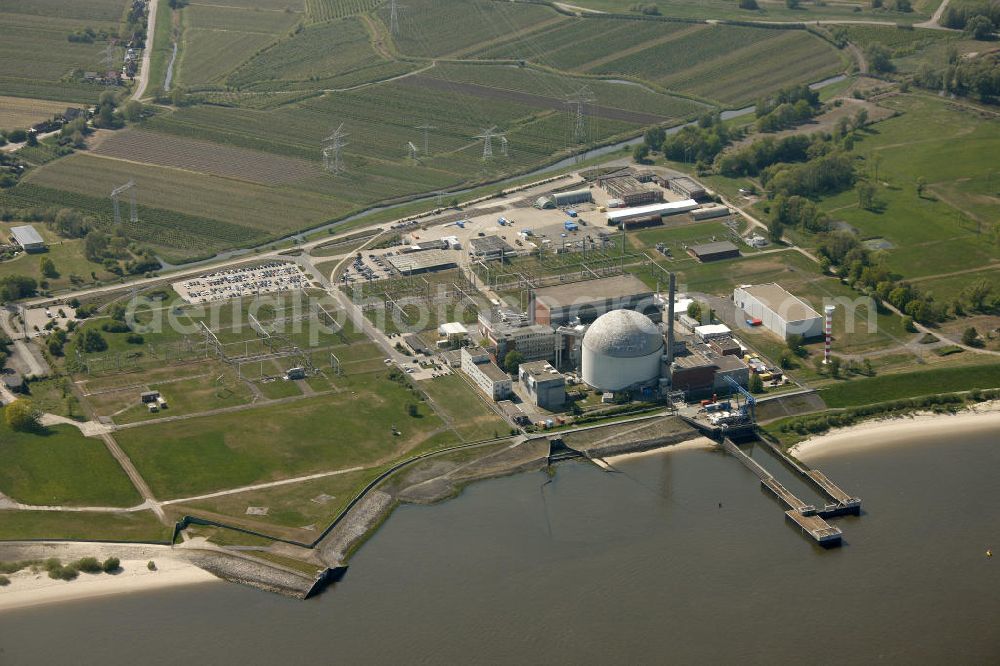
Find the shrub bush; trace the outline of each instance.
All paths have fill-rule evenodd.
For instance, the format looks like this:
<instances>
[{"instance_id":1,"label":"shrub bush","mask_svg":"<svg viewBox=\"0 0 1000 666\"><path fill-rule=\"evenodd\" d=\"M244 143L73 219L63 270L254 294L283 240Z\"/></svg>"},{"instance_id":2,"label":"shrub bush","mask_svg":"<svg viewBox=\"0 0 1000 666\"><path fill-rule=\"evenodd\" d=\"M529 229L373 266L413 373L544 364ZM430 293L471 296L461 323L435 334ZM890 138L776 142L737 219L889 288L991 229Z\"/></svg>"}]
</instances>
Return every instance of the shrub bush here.
<instances>
[{"instance_id":1,"label":"shrub bush","mask_svg":"<svg viewBox=\"0 0 1000 666\"><path fill-rule=\"evenodd\" d=\"M112 573L120 569L120 562L119 558L113 557L108 557L103 563L102 568L105 573Z\"/></svg>"}]
</instances>

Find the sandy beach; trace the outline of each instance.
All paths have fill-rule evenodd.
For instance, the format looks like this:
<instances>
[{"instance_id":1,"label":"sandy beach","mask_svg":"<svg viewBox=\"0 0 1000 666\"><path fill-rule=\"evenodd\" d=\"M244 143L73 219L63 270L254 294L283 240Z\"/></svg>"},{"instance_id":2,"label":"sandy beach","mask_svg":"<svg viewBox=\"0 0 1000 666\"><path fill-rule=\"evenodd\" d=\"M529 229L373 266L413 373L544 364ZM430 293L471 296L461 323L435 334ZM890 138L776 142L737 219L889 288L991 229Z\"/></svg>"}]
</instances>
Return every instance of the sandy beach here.
<instances>
[{"instance_id":1,"label":"sandy beach","mask_svg":"<svg viewBox=\"0 0 1000 666\"><path fill-rule=\"evenodd\" d=\"M698 437L694 439L649 450L608 456L603 457L603 460L612 465L616 463L628 460L656 455L661 455L666 452L672 452L688 450L709 450L715 447L715 442L705 437Z\"/></svg>"},{"instance_id":2,"label":"sandy beach","mask_svg":"<svg viewBox=\"0 0 1000 666\"><path fill-rule=\"evenodd\" d=\"M940 438L943 442L952 441L963 432L996 430L1000 436L1000 402L994 402L978 404L971 409L953 414L920 413L904 417L872 420L807 439L793 446L790 452L804 462L827 455L847 453L875 446L891 445L916 438Z\"/></svg>"},{"instance_id":3,"label":"sandy beach","mask_svg":"<svg viewBox=\"0 0 1000 666\"><path fill-rule=\"evenodd\" d=\"M7 575L11 584L0 588L0 612L53 603L92 598L214 581L220 581L215 576L181 559L158 557L154 559L157 569L151 572L147 567L148 560L121 560L121 570L114 574L92 574L82 573L73 581L52 580L45 571L32 573L30 569Z\"/></svg>"}]
</instances>

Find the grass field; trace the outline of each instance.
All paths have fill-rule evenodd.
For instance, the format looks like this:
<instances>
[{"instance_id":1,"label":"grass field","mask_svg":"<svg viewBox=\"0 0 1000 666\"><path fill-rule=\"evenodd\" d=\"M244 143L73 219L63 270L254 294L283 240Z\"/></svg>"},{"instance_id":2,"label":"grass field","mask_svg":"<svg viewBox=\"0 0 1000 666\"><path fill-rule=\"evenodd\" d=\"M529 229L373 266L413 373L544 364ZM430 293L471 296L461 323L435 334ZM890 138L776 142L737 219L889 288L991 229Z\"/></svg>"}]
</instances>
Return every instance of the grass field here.
<instances>
[{"instance_id":1,"label":"grass field","mask_svg":"<svg viewBox=\"0 0 1000 666\"><path fill-rule=\"evenodd\" d=\"M452 374L420 382L419 386L429 397L435 407L442 415L445 420L451 423L454 430L464 441L476 441L506 435L509 431L509 425L488 408L476 390L458 375Z\"/></svg>"},{"instance_id":2,"label":"grass field","mask_svg":"<svg viewBox=\"0 0 1000 666\"><path fill-rule=\"evenodd\" d=\"M34 227L47 242L48 251L41 255L20 253L15 259L0 262L0 277L13 274L30 276L38 280L47 280L51 289L55 290L69 288L72 284L71 276L79 276L81 283L90 283L94 281L91 276L92 272L96 274L98 280L106 281L115 277L104 269L103 265L86 260L82 239L64 239L51 232L42 223L33 223ZM41 273L40 264L41 256L52 260L59 274L57 278L44 278ZM6 238L9 234L9 228L18 223L0 223L0 229Z\"/></svg>"},{"instance_id":3,"label":"grass field","mask_svg":"<svg viewBox=\"0 0 1000 666\"><path fill-rule=\"evenodd\" d=\"M76 427L62 425L48 428L38 433L27 433L12 431L5 425L0 425L3 444L0 448L0 492L22 503L36 505L99 506L134 506L142 500L101 439L84 437Z\"/></svg>"},{"instance_id":4,"label":"grass field","mask_svg":"<svg viewBox=\"0 0 1000 666\"><path fill-rule=\"evenodd\" d=\"M151 510L125 513L63 512L52 512L0 510L0 540L39 539L63 540L68 539L81 539L101 541L110 540L129 542L166 542L172 537L172 527L168 527L159 522Z\"/></svg>"},{"instance_id":5,"label":"grass field","mask_svg":"<svg viewBox=\"0 0 1000 666\"><path fill-rule=\"evenodd\" d=\"M341 377L338 381L347 389L339 395L310 398L283 405L133 428L117 433L118 440L158 496L174 498L359 465L372 465L392 459L421 443L443 424L422 402L417 419L407 414L406 404L418 402L407 389L381 375L365 374ZM391 424L399 428L403 435L395 438L390 431Z\"/></svg>"},{"instance_id":6,"label":"grass field","mask_svg":"<svg viewBox=\"0 0 1000 666\"><path fill-rule=\"evenodd\" d=\"M954 367L886 375L868 379L854 380L822 389L820 395L829 407L848 407L912 397L976 389L1000 388L1000 363L984 363L972 366Z\"/></svg>"},{"instance_id":7,"label":"grass field","mask_svg":"<svg viewBox=\"0 0 1000 666\"><path fill-rule=\"evenodd\" d=\"M934 96L908 95L887 100L883 103L900 111L902 115L879 123L855 147L855 153L863 158L860 169L871 174L878 167L877 211L858 208L856 194L849 192L824 200L822 205L834 220L843 220L858 230L861 238L885 238L895 247L887 251L887 266L907 278L921 278L922 288L935 292L935 276L995 265L1000 258L1000 246L991 232L1000 200L1000 173L994 157L1000 150L1000 120L985 120ZM916 195L917 178L926 178L928 185L923 197Z\"/></svg>"}]
</instances>

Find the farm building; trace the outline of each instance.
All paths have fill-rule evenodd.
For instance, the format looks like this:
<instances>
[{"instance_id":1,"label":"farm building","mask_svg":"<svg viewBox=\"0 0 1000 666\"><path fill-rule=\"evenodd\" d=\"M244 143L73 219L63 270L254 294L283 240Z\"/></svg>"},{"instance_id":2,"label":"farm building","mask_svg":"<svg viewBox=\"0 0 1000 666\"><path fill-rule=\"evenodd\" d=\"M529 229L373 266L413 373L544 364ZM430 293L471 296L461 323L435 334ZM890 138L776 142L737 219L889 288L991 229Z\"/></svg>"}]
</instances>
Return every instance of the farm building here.
<instances>
[{"instance_id":1,"label":"farm building","mask_svg":"<svg viewBox=\"0 0 1000 666\"><path fill-rule=\"evenodd\" d=\"M519 367L519 380L533 403L540 408L553 411L563 410L566 398L565 388L566 384L566 377L546 361L536 361L528 363L522 363Z\"/></svg>"},{"instance_id":2,"label":"farm building","mask_svg":"<svg viewBox=\"0 0 1000 666\"><path fill-rule=\"evenodd\" d=\"M12 227L11 232L14 242L28 252L40 252L45 250L46 244L40 235L31 224L20 226Z\"/></svg>"},{"instance_id":3,"label":"farm building","mask_svg":"<svg viewBox=\"0 0 1000 666\"><path fill-rule=\"evenodd\" d=\"M609 210L606 214L608 226L615 226L624 224L628 227L649 224L658 224L662 221L662 217L691 211L697 208L698 204L693 199L678 202L660 203L637 207Z\"/></svg>"},{"instance_id":4,"label":"farm building","mask_svg":"<svg viewBox=\"0 0 1000 666\"><path fill-rule=\"evenodd\" d=\"M450 268L457 265L457 253L446 250L426 250L405 254L386 256L387 261L391 264L394 269L405 275Z\"/></svg>"},{"instance_id":5,"label":"farm building","mask_svg":"<svg viewBox=\"0 0 1000 666\"><path fill-rule=\"evenodd\" d=\"M493 362L487 352L480 347L464 347L461 351L461 369L485 394L495 401L506 399L511 395L511 378Z\"/></svg>"},{"instance_id":6,"label":"farm building","mask_svg":"<svg viewBox=\"0 0 1000 666\"><path fill-rule=\"evenodd\" d=\"M588 188L562 192L557 192L552 195L555 204L558 207L588 202L592 202L593 198L591 192Z\"/></svg>"},{"instance_id":7,"label":"farm building","mask_svg":"<svg viewBox=\"0 0 1000 666\"><path fill-rule=\"evenodd\" d=\"M625 274L610 277L540 288L530 292L528 309L529 317L534 323L561 326L579 318L582 323L589 323L610 310L624 309L639 311L657 320L661 317L660 310L655 301L653 291L644 283L633 275Z\"/></svg>"},{"instance_id":8,"label":"farm building","mask_svg":"<svg viewBox=\"0 0 1000 666\"><path fill-rule=\"evenodd\" d=\"M714 261L731 258L736 258L740 256L739 249L732 242L726 241L719 241L710 243L688 247L688 253L692 256L702 262Z\"/></svg>"},{"instance_id":9,"label":"farm building","mask_svg":"<svg viewBox=\"0 0 1000 666\"><path fill-rule=\"evenodd\" d=\"M633 176L627 175L613 178L602 179L599 183L608 193L610 197L620 200L627 206L638 206L663 201L663 190L654 184L641 182Z\"/></svg>"},{"instance_id":10,"label":"farm building","mask_svg":"<svg viewBox=\"0 0 1000 666\"><path fill-rule=\"evenodd\" d=\"M498 236L494 235L482 237L475 237L469 240L469 246L471 255L479 258L488 260L493 259L501 259L506 256L511 256L517 253L508 243Z\"/></svg>"},{"instance_id":11,"label":"farm building","mask_svg":"<svg viewBox=\"0 0 1000 666\"><path fill-rule=\"evenodd\" d=\"M805 302L790 293L776 283L758 285L746 285L738 287L734 290L733 299L736 306L744 311L749 318L760 319L763 326L785 339L794 334L798 334L808 338L823 336L823 317Z\"/></svg>"},{"instance_id":12,"label":"farm building","mask_svg":"<svg viewBox=\"0 0 1000 666\"><path fill-rule=\"evenodd\" d=\"M706 197L707 193L704 187L696 181L689 177L685 176L669 179L669 186L672 191L686 198L697 199Z\"/></svg>"}]
</instances>

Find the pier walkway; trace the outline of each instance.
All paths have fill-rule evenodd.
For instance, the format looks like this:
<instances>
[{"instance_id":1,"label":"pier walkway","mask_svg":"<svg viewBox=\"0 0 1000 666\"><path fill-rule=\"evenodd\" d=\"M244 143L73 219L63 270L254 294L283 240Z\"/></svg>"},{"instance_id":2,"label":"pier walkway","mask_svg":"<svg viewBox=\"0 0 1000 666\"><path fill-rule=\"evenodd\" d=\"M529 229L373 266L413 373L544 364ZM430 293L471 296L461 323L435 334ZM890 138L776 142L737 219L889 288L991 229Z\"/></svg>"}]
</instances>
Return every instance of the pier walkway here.
<instances>
[{"instance_id":1,"label":"pier walkway","mask_svg":"<svg viewBox=\"0 0 1000 666\"><path fill-rule=\"evenodd\" d=\"M841 505L829 505L821 511L803 501L779 482L764 468L743 451L729 437L722 440L723 449L738 460L759 478L762 485L766 488L788 507L784 514L818 543L824 546L833 546L840 545L842 538L842 530L829 524L820 513L827 515L827 509L835 509ZM860 511L860 499L849 497L820 472L814 472L826 482L832 491L834 490L850 500L857 502L857 510ZM809 476L808 471L798 465L794 465L819 486L821 481Z\"/></svg>"}]
</instances>

